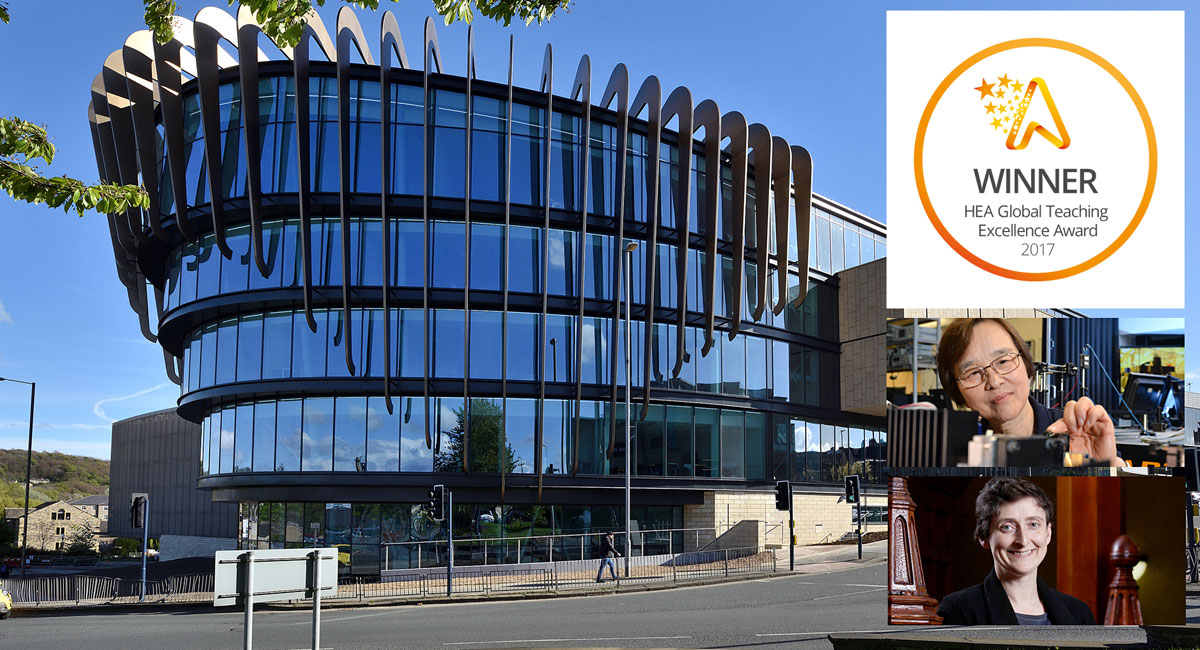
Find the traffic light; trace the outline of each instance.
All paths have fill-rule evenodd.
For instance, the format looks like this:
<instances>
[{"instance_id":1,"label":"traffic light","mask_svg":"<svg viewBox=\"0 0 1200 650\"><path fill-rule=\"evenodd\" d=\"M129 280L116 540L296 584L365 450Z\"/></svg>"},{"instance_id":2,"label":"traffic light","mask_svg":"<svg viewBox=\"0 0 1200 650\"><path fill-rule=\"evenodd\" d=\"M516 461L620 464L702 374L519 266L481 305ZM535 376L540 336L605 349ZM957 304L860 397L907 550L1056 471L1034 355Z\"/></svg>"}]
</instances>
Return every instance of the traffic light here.
<instances>
[{"instance_id":1,"label":"traffic light","mask_svg":"<svg viewBox=\"0 0 1200 650\"><path fill-rule=\"evenodd\" d=\"M133 498L131 507L130 522L132 528L144 528L144 508L147 497L138 496Z\"/></svg>"},{"instance_id":2,"label":"traffic light","mask_svg":"<svg viewBox=\"0 0 1200 650\"><path fill-rule=\"evenodd\" d=\"M429 508L432 518L436 521L442 521L445 515L444 510L444 486L440 484L434 486L429 493Z\"/></svg>"},{"instance_id":3,"label":"traffic light","mask_svg":"<svg viewBox=\"0 0 1200 650\"><path fill-rule=\"evenodd\" d=\"M847 475L845 478L845 498L847 503L852 504L856 504L860 503L860 477L857 475Z\"/></svg>"},{"instance_id":4,"label":"traffic light","mask_svg":"<svg viewBox=\"0 0 1200 650\"><path fill-rule=\"evenodd\" d=\"M778 481L776 484L776 509L786 511L790 509L791 490L789 481Z\"/></svg>"}]
</instances>

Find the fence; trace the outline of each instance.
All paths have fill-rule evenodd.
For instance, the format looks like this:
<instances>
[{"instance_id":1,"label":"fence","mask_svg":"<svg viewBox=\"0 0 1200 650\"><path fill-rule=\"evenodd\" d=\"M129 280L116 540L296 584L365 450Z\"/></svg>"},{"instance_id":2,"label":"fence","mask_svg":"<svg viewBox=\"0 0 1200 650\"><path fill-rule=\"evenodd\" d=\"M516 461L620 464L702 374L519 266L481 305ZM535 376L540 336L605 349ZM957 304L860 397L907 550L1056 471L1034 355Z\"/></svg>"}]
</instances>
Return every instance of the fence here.
<instances>
[{"instance_id":1,"label":"fence","mask_svg":"<svg viewBox=\"0 0 1200 650\"><path fill-rule=\"evenodd\" d=\"M452 549L455 567L557 562L572 560L584 560L595 557L603 533L588 533L496 538L467 538L454 540ZM630 537L632 555L667 555L687 549L696 550L718 537L718 528L692 528L688 529L651 529L631 532ZM385 543L381 555L381 567L385 572L396 569L420 569L434 567L445 567L448 554L448 542L443 539L431 541ZM619 550L624 550L624 534L614 533L614 546Z\"/></svg>"},{"instance_id":2,"label":"fence","mask_svg":"<svg viewBox=\"0 0 1200 650\"><path fill-rule=\"evenodd\" d=\"M66 575L19 579L11 579L0 582L11 594L17 607L46 604L104 604L135 603L141 599L141 581L98 576ZM173 576L157 581L146 581L146 603L173 603L212 600L213 573Z\"/></svg>"},{"instance_id":3,"label":"fence","mask_svg":"<svg viewBox=\"0 0 1200 650\"><path fill-rule=\"evenodd\" d=\"M596 573L601 560L572 560L525 565L497 565L456 567L453 578L453 594L488 597L504 594L533 593L558 593L596 587ZM743 548L629 557L629 576L625 576L625 558L616 559L617 582L641 584L676 583L743 574L760 574L776 572L775 553L754 548ZM91 576L50 576L0 582L12 595L17 609L45 605L92 605L138 603L141 591L140 581ZM443 567L407 570L379 577L352 576L340 579L336 596L325 596L322 600L415 599L443 596L447 593L446 575ZM212 602L213 574L193 574L146 582L146 603Z\"/></svg>"}]
</instances>

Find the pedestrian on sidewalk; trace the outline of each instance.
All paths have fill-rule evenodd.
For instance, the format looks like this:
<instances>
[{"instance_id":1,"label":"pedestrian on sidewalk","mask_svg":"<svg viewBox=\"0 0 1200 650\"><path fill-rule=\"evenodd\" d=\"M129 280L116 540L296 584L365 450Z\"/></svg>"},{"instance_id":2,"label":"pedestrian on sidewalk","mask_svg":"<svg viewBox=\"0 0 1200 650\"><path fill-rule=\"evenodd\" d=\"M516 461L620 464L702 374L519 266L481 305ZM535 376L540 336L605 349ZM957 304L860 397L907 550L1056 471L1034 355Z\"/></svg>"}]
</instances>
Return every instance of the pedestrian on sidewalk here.
<instances>
[{"instance_id":1,"label":"pedestrian on sidewalk","mask_svg":"<svg viewBox=\"0 0 1200 650\"><path fill-rule=\"evenodd\" d=\"M601 538L600 547L601 564L600 564L596 580L598 583L603 582L602 574L606 565L613 580L617 579L614 566L613 557L621 557L621 553L616 550L613 543L614 539L613 533L609 531Z\"/></svg>"}]
</instances>

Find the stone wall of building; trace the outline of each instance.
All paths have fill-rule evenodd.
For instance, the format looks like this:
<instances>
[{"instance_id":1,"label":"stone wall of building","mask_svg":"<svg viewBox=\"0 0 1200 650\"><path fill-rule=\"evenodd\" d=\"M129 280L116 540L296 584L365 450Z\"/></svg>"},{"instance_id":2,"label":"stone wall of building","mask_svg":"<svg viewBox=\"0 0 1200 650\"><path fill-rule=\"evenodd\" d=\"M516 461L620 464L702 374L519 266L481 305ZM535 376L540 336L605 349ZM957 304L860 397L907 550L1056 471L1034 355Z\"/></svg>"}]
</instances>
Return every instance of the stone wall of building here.
<instances>
[{"instance_id":1,"label":"stone wall of building","mask_svg":"<svg viewBox=\"0 0 1200 650\"><path fill-rule=\"evenodd\" d=\"M775 490L757 491L717 491L705 493L704 504L684 506L684 527L690 529L705 529L698 534L689 532L684 541L684 551L702 548L726 548L775 545L786 547L788 543L788 512L775 509ZM856 529L852 521L851 505L837 502L841 492L793 489L793 500L797 545L807 545L835 541ZM865 495L868 506L886 506L886 496L881 488L878 493ZM886 522L864 525L863 532L886 531ZM718 537L722 539L716 544L712 544Z\"/></svg>"},{"instance_id":2,"label":"stone wall of building","mask_svg":"<svg viewBox=\"0 0 1200 650\"><path fill-rule=\"evenodd\" d=\"M839 273L838 305L839 311L839 339L841 343L840 366L840 397L842 410L884 416L886 361L885 347L886 329L885 305L886 259L880 260L848 269Z\"/></svg>"}]
</instances>

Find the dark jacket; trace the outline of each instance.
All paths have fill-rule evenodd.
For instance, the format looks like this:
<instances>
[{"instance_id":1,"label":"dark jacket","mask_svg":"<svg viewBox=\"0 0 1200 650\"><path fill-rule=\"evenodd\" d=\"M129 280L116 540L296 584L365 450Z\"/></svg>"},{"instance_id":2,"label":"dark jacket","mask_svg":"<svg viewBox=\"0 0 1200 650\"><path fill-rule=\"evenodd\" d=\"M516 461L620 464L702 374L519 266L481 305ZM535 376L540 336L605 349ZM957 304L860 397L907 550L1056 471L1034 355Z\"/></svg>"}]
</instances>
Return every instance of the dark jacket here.
<instances>
[{"instance_id":1,"label":"dark jacket","mask_svg":"<svg viewBox=\"0 0 1200 650\"><path fill-rule=\"evenodd\" d=\"M1018 620L1004 589L993 570L982 583L953 593L942 599L937 611L947 625L1019 625ZM1052 625L1097 625L1096 621L1089 607L1079 599L1052 589L1039 578L1037 584L1038 594Z\"/></svg>"},{"instance_id":2,"label":"dark jacket","mask_svg":"<svg viewBox=\"0 0 1200 650\"><path fill-rule=\"evenodd\" d=\"M600 538L600 548L599 552L601 558L606 558L619 557L621 554L614 548L610 539L607 535Z\"/></svg>"},{"instance_id":3,"label":"dark jacket","mask_svg":"<svg viewBox=\"0 0 1200 650\"><path fill-rule=\"evenodd\" d=\"M1033 409L1034 415L1034 420L1033 429L1030 435L1045 435L1046 429L1052 424L1062 418L1064 413L1062 409L1049 409L1031 396L1030 395L1029 401ZM993 427L989 423L985 418L981 422L981 433Z\"/></svg>"}]
</instances>

